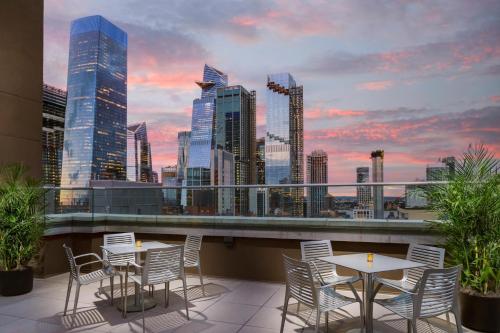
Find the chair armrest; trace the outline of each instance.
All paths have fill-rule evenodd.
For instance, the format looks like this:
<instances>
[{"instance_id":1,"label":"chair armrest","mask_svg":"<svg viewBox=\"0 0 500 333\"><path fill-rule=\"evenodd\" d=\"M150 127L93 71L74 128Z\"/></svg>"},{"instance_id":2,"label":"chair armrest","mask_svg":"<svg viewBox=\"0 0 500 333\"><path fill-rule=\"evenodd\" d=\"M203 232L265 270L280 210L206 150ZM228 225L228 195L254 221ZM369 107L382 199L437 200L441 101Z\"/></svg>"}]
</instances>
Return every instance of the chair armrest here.
<instances>
[{"instance_id":1,"label":"chair armrest","mask_svg":"<svg viewBox=\"0 0 500 333\"><path fill-rule=\"evenodd\" d=\"M76 259L88 256L92 256L96 258L100 261L102 261L102 258L98 255L95 253L85 253L87 254L83 254L76 256L74 256L75 261Z\"/></svg>"},{"instance_id":2,"label":"chair armrest","mask_svg":"<svg viewBox=\"0 0 500 333\"><path fill-rule=\"evenodd\" d=\"M77 270L77 274L79 275L82 267L87 266L93 264L99 263L103 264L104 267L104 261L102 260L95 260L97 261L92 261L77 265L76 266Z\"/></svg>"},{"instance_id":3,"label":"chair armrest","mask_svg":"<svg viewBox=\"0 0 500 333\"><path fill-rule=\"evenodd\" d=\"M134 262L129 262L131 261L127 262L127 270L130 266L134 266L134 267L139 269L143 269L143 266L141 266Z\"/></svg>"},{"instance_id":4,"label":"chair armrest","mask_svg":"<svg viewBox=\"0 0 500 333\"><path fill-rule=\"evenodd\" d=\"M307 262L312 266L319 279L321 286L326 286L328 285L323 278L314 261L315 260L311 260Z\"/></svg>"}]
</instances>

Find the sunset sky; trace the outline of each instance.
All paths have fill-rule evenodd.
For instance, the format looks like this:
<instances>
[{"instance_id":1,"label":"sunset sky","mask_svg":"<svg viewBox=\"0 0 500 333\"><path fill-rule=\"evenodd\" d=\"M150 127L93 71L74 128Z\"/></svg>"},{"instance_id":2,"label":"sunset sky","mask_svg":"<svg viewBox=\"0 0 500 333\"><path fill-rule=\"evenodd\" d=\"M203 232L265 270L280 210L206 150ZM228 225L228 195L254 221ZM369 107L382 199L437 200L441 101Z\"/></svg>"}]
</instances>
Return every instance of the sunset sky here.
<instances>
[{"instance_id":1,"label":"sunset sky","mask_svg":"<svg viewBox=\"0 0 500 333\"><path fill-rule=\"evenodd\" d=\"M265 95L266 73L290 72L304 88L305 154L319 148L329 153L329 182L355 182L355 166L370 166L370 151L376 149L385 149L385 181L400 181L424 178L426 164L436 162L439 156L458 155L471 143L485 143L500 159L500 1L390 1L301 1L297 0L259 1L140 1L136 0L76 1L45 0L44 82L66 89L70 21L80 17L97 14L102 15L128 33L128 122L146 121L152 146L154 169L177 163L177 131L190 129L193 99L201 93L193 81L201 79L203 64L207 63L229 74L229 84L239 84L257 91L257 134L262 137L265 132Z\"/></svg>"}]
</instances>

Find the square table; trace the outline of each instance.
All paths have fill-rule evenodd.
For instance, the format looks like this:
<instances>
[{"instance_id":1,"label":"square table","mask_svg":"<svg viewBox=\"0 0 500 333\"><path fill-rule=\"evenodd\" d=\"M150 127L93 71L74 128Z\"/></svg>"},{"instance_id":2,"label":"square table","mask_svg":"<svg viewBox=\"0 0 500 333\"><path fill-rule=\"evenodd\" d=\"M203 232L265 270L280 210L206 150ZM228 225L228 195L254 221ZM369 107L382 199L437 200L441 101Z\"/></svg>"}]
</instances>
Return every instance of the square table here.
<instances>
[{"instance_id":1,"label":"square table","mask_svg":"<svg viewBox=\"0 0 500 333\"><path fill-rule=\"evenodd\" d=\"M134 253L135 255L136 263L140 263L140 259L141 253L145 252L149 249L168 248L174 245L162 243L157 241L152 241L150 242L142 242L142 247L137 247L131 244L120 244L104 246L101 246L101 248L110 254L121 254ZM142 310L142 306L139 295L141 291L139 285L136 283L134 283L135 289L135 294L131 300L127 299L127 312L138 312ZM157 305L153 298L144 296L144 309L149 309ZM139 271L137 267L135 270L138 275ZM120 310L122 305L119 305Z\"/></svg>"},{"instance_id":2,"label":"square table","mask_svg":"<svg viewBox=\"0 0 500 333\"><path fill-rule=\"evenodd\" d=\"M364 294L363 301L365 317L365 329L367 333L373 332L373 306L371 298L373 291L373 278L375 273L412 268L421 267L425 266L425 264L403 259L395 258L377 254L373 254L373 261L368 263L367 259L368 253L359 253L357 254L342 255L323 257L319 258L319 260L352 269L362 273L364 280Z\"/></svg>"}]
</instances>

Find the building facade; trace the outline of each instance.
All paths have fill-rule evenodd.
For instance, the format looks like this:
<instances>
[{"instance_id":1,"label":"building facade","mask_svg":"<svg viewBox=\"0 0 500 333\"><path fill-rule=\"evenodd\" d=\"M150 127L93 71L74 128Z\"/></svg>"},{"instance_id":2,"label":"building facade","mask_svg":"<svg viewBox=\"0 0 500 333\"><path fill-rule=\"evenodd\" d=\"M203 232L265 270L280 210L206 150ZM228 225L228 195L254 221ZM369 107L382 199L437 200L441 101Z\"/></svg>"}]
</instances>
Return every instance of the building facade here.
<instances>
[{"instance_id":1,"label":"building facade","mask_svg":"<svg viewBox=\"0 0 500 333\"><path fill-rule=\"evenodd\" d=\"M176 172L177 176L177 185L182 186L180 185L185 185L188 164L189 158L189 152L191 136L191 131L182 131L178 133L178 147L177 170Z\"/></svg>"},{"instance_id":2,"label":"building facade","mask_svg":"<svg viewBox=\"0 0 500 333\"><path fill-rule=\"evenodd\" d=\"M153 177L151 147L150 143L148 142L147 131L147 127L145 122L130 125L127 129L127 180L135 182L154 182Z\"/></svg>"},{"instance_id":3,"label":"building facade","mask_svg":"<svg viewBox=\"0 0 500 333\"><path fill-rule=\"evenodd\" d=\"M217 91L215 121L215 146L233 154L235 162L234 169L234 185L241 185L256 184L256 179L255 161L256 155L255 139L256 127L256 95L255 91L248 91L240 85L220 88ZM248 189L237 189L235 191L234 203L236 215L247 215L249 207L249 194Z\"/></svg>"},{"instance_id":4,"label":"building facade","mask_svg":"<svg viewBox=\"0 0 500 333\"><path fill-rule=\"evenodd\" d=\"M260 137L262 138L257 139L256 146L256 183L259 184L265 184L265 137Z\"/></svg>"},{"instance_id":5,"label":"building facade","mask_svg":"<svg viewBox=\"0 0 500 333\"><path fill-rule=\"evenodd\" d=\"M163 211L166 213L178 212L180 197L180 191L175 188L166 188L162 189L164 201L164 206ZM163 187L177 187L177 165L161 167L161 183Z\"/></svg>"},{"instance_id":6,"label":"building facade","mask_svg":"<svg viewBox=\"0 0 500 333\"><path fill-rule=\"evenodd\" d=\"M371 186L357 186L356 189L357 203L359 208L367 208L373 206ZM365 183L369 182L369 167L356 167L356 183Z\"/></svg>"},{"instance_id":7,"label":"building facade","mask_svg":"<svg viewBox=\"0 0 500 333\"><path fill-rule=\"evenodd\" d=\"M376 150L371 153L372 167L372 182L383 182L383 170L384 150ZM383 186L374 186L373 189L374 213L374 217L377 219L384 219L384 193Z\"/></svg>"},{"instance_id":8,"label":"building facade","mask_svg":"<svg viewBox=\"0 0 500 333\"><path fill-rule=\"evenodd\" d=\"M328 157L327 153L321 150L316 150L306 157L307 163L307 184L328 184ZM326 207L325 202L328 191L328 186L317 186L313 187L308 187L307 200L307 217L317 217L321 215L320 213L325 210Z\"/></svg>"},{"instance_id":9,"label":"building facade","mask_svg":"<svg viewBox=\"0 0 500 333\"><path fill-rule=\"evenodd\" d=\"M266 184L274 185L281 184L304 184L303 159L303 87L297 85L293 77L288 73L268 74L266 94L267 103L265 149L265 170ZM284 188L280 194L271 195L279 202L283 203L285 207L290 207L288 214L295 216L303 216L303 200L304 192L302 188ZM271 206L271 210L277 208Z\"/></svg>"},{"instance_id":10,"label":"building facade","mask_svg":"<svg viewBox=\"0 0 500 333\"><path fill-rule=\"evenodd\" d=\"M235 159L233 154L219 147L211 151L211 183L217 186L234 185L235 163ZM222 215L235 216L236 202L235 200L236 192L234 188L218 188L211 191L211 192L215 198L214 207L216 213Z\"/></svg>"},{"instance_id":11,"label":"building facade","mask_svg":"<svg viewBox=\"0 0 500 333\"><path fill-rule=\"evenodd\" d=\"M44 84L43 87L43 102L42 125L42 180L45 185L52 185L56 187L60 186L64 137L64 132L66 105L66 100L67 96L66 91Z\"/></svg>"},{"instance_id":12,"label":"building facade","mask_svg":"<svg viewBox=\"0 0 500 333\"><path fill-rule=\"evenodd\" d=\"M67 102L61 186L88 186L91 180L126 180L127 135L127 33L100 16L90 16L74 20L71 25L67 87Z\"/></svg>"}]
</instances>

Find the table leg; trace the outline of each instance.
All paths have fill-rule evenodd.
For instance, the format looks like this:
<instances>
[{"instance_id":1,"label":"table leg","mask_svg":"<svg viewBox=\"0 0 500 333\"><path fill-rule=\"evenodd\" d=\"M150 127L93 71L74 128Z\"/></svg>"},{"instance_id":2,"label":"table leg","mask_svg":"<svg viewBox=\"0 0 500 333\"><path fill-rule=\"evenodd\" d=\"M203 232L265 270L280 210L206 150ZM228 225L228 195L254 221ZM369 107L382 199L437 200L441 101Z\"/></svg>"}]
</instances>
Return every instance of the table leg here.
<instances>
[{"instance_id":1,"label":"table leg","mask_svg":"<svg viewBox=\"0 0 500 333\"><path fill-rule=\"evenodd\" d=\"M134 299L134 303L136 306L140 306L141 302L140 301L140 295L141 291L140 286L136 283L134 283L135 289ZM135 260L138 265L140 265L140 252L136 252L135 255ZM140 274L139 268L135 267L135 274Z\"/></svg>"},{"instance_id":2,"label":"table leg","mask_svg":"<svg viewBox=\"0 0 500 333\"><path fill-rule=\"evenodd\" d=\"M373 333L373 304L371 299L373 291L373 274L369 273L365 273L364 278L365 292L363 302L364 300L364 308L365 316L364 320L365 326L365 333Z\"/></svg>"}]
</instances>

